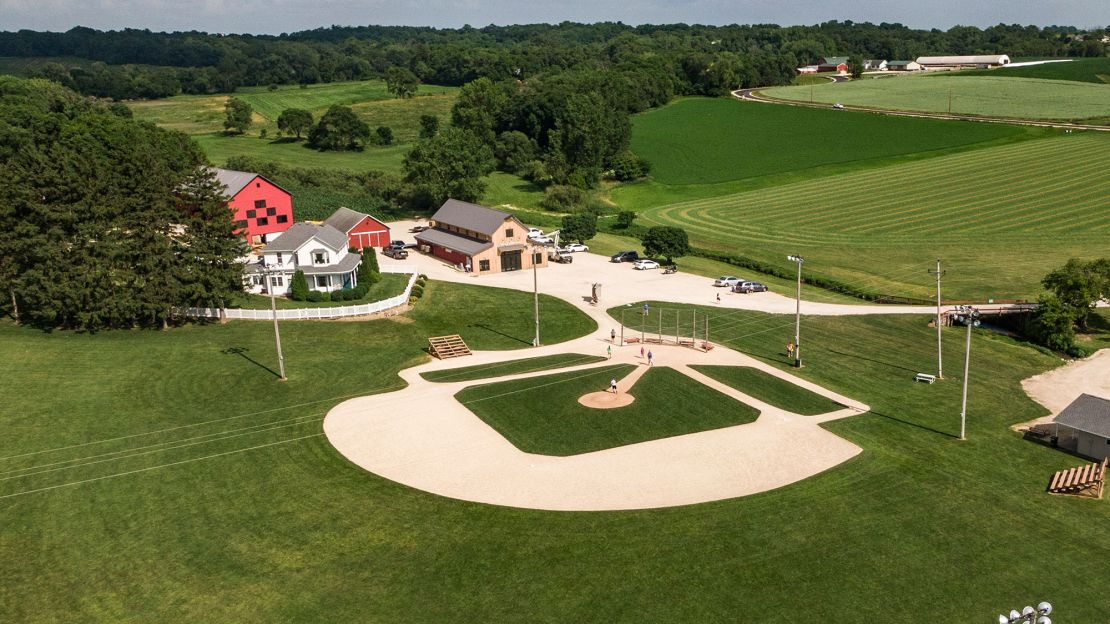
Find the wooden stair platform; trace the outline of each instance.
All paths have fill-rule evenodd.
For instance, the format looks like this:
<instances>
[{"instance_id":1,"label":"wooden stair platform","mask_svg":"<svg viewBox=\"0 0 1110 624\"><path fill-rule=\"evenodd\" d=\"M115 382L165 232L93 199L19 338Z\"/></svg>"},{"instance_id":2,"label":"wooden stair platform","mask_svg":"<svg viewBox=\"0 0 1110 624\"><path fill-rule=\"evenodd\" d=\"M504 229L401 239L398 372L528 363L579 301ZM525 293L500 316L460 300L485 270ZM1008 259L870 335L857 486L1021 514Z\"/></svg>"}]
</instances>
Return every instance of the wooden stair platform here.
<instances>
[{"instance_id":1,"label":"wooden stair platform","mask_svg":"<svg viewBox=\"0 0 1110 624\"><path fill-rule=\"evenodd\" d=\"M459 335L448 335L450 336L429 337L429 345L431 354L440 359L444 359L463 356L467 356L472 354L470 349Z\"/></svg>"},{"instance_id":2,"label":"wooden stair platform","mask_svg":"<svg viewBox=\"0 0 1110 624\"><path fill-rule=\"evenodd\" d=\"M1095 462L1066 470L1056 472L1047 488L1050 493L1061 494L1073 494L1090 495L1100 499L1103 493L1108 463L1107 458L1099 462Z\"/></svg>"}]
</instances>

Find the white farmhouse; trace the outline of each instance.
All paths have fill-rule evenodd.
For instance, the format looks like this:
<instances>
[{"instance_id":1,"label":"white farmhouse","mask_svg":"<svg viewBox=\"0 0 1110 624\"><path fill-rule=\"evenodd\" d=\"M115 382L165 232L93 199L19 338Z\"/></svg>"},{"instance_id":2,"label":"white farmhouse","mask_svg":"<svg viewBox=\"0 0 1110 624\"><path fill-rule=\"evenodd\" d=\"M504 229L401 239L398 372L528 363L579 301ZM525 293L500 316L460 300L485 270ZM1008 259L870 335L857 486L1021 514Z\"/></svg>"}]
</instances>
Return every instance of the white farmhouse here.
<instances>
[{"instance_id":1,"label":"white farmhouse","mask_svg":"<svg viewBox=\"0 0 1110 624\"><path fill-rule=\"evenodd\" d=\"M299 270L305 274L310 290L326 292L355 287L357 283L356 273L361 261L361 257L348 251L348 238L346 234L328 224L296 223L276 240L266 245L262 250L260 261L247 265L248 288L251 292L270 294L267 283L275 295L285 295L289 290L294 273Z\"/></svg>"}]
</instances>

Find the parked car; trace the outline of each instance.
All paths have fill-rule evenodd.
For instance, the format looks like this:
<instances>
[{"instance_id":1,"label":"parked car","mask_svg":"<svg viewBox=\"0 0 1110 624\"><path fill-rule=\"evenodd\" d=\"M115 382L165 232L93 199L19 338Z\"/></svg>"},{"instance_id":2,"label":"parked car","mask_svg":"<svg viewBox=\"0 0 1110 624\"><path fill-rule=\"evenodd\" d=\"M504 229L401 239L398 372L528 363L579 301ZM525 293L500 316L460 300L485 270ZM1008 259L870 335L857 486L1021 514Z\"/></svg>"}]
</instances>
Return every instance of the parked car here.
<instances>
[{"instance_id":1,"label":"parked car","mask_svg":"<svg viewBox=\"0 0 1110 624\"><path fill-rule=\"evenodd\" d=\"M553 262L562 263L566 263L568 264L573 262L573 256L568 253L553 250L549 252L549 260Z\"/></svg>"},{"instance_id":2,"label":"parked car","mask_svg":"<svg viewBox=\"0 0 1110 624\"><path fill-rule=\"evenodd\" d=\"M533 239L544 235L543 231L537 228L530 228L526 236L529 239Z\"/></svg>"},{"instance_id":3,"label":"parked car","mask_svg":"<svg viewBox=\"0 0 1110 624\"><path fill-rule=\"evenodd\" d=\"M760 282L748 281L738 282L733 288L733 292L747 294L755 292L766 292L770 289L766 285Z\"/></svg>"},{"instance_id":4,"label":"parked car","mask_svg":"<svg viewBox=\"0 0 1110 624\"><path fill-rule=\"evenodd\" d=\"M532 237L529 239L532 243L545 245L553 245L554 243L553 239L545 235L540 235L538 236Z\"/></svg>"},{"instance_id":5,"label":"parked car","mask_svg":"<svg viewBox=\"0 0 1110 624\"><path fill-rule=\"evenodd\" d=\"M618 252L611 257L611 262L619 263L622 262L634 262L640 259L637 252L632 250Z\"/></svg>"},{"instance_id":6,"label":"parked car","mask_svg":"<svg viewBox=\"0 0 1110 624\"><path fill-rule=\"evenodd\" d=\"M563 248L563 251L567 253L586 252L590 249L585 244L577 243L572 243Z\"/></svg>"},{"instance_id":7,"label":"parked car","mask_svg":"<svg viewBox=\"0 0 1110 624\"><path fill-rule=\"evenodd\" d=\"M409 229L410 233L419 233L424 231L428 229L428 227L423 225L416 225Z\"/></svg>"},{"instance_id":8,"label":"parked car","mask_svg":"<svg viewBox=\"0 0 1110 624\"><path fill-rule=\"evenodd\" d=\"M402 247L389 246L383 250L383 255L391 258L400 260L408 258L408 252Z\"/></svg>"},{"instance_id":9,"label":"parked car","mask_svg":"<svg viewBox=\"0 0 1110 624\"><path fill-rule=\"evenodd\" d=\"M646 259L641 259L633 262L633 268L637 270L649 270L658 269L661 265L657 262L652 260Z\"/></svg>"},{"instance_id":10,"label":"parked car","mask_svg":"<svg viewBox=\"0 0 1110 624\"><path fill-rule=\"evenodd\" d=\"M719 287L727 287L731 288L737 284L738 282L743 281L739 278L734 276L721 276L714 281L714 286Z\"/></svg>"},{"instance_id":11,"label":"parked car","mask_svg":"<svg viewBox=\"0 0 1110 624\"><path fill-rule=\"evenodd\" d=\"M389 247L401 248L402 249L406 247L406 243L402 240L392 240L389 245Z\"/></svg>"}]
</instances>

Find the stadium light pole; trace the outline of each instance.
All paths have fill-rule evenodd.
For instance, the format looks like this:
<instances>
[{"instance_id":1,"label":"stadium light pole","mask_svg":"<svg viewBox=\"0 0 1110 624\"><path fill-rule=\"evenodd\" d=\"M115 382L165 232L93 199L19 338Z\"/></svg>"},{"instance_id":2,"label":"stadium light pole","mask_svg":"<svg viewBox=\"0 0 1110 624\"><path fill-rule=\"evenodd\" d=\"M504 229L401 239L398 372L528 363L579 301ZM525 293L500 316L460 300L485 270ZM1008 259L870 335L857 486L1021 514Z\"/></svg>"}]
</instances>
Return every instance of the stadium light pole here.
<instances>
[{"instance_id":1,"label":"stadium light pole","mask_svg":"<svg viewBox=\"0 0 1110 624\"><path fill-rule=\"evenodd\" d=\"M276 348L278 359L280 379L283 381L287 380L284 364L284 360L276 311L276 296L274 290L274 273L273 269L268 269L265 273L267 277L267 287L269 291L271 302L271 308L274 330Z\"/></svg>"},{"instance_id":2,"label":"stadium light pole","mask_svg":"<svg viewBox=\"0 0 1110 624\"><path fill-rule=\"evenodd\" d=\"M943 379L942 339L941 326L941 278L944 274L941 268L941 260L937 258L936 265L936 271L930 270L929 273L936 276L937 299L936 300L936 318L935 322L937 337L937 346L938 368L937 379Z\"/></svg>"},{"instance_id":3,"label":"stadium light pole","mask_svg":"<svg viewBox=\"0 0 1110 624\"><path fill-rule=\"evenodd\" d=\"M963 320L967 328L965 358L962 394L961 405L960 428L959 440L966 440L966 417L968 384L971 338L972 328L980 324L979 318L979 311L973 307L965 306L961 311Z\"/></svg>"},{"instance_id":4,"label":"stadium light pole","mask_svg":"<svg viewBox=\"0 0 1110 624\"><path fill-rule=\"evenodd\" d=\"M540 347L540 321L539 312L538 289L538 271L536 259L536 247L534 244L531 248L533 269L534 295L534 336L533 347Z\"/></svg>"},{"instance_id":5,"label":"stadium light pole","mask_svg":"<svg viewBox=\"0 0 1110 624\"><path fill-rule=\"evenodd\" d=\"M801 367L800 344L800 301L801 279L802 265L805 259L797 255L789 255L788 260L795 262L797 266L796 310L795 337L795 352L795 361L794 365L797 369Z\"/></svg>"},{"instance_id":6,"label":"stadium light pole","mask_svg":"<svg viewBox=\"0 0 1110 624\"><path fill-rule=\"evenodd\" d=\"M1046 601L1041 601L1036 608L1026 605L1020 613L1015 609L1010 611L1009 615L1000 614L997 620L999 624L1052 624L1052 620L1047 616L1053 612L1053 608L1051 604Z\"/></svg>"}]
</instances>

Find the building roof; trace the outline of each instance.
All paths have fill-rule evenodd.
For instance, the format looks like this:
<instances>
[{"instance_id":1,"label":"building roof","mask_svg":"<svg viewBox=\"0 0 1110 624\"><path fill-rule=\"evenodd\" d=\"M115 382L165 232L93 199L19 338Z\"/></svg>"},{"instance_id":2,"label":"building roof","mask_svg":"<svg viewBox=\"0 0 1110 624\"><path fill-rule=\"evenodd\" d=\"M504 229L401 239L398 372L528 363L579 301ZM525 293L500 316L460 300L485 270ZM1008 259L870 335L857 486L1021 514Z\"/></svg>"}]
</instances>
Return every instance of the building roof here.
<instances>
[{"instance_id":1,"label":"building roof","mask_svg":"<svg viewBox=\"0 0 1110 624\"><path fill-rule=\"evenodd\" d=\"M871 65L876 64L881 64L887 62L886 60L882 59L867 59L863 61L865 62L863 63Z\"/></svg>"},{"instance_id":2,"label":"building roof","mask_svg":"<svg viewBox=\"0 0 1110 624\"><path fill-rule=\"evenodd\" d=\"M295 252L311 240L317 240L334 250L338 251L346 248L348 243L347 234L328 224L321 225L303 222L294 224L278 238L263 248L263 253L280 252Z\"/></svg>"},{"instance_id":3,"label":"building roof","mask_svg":"<svg viewBox=\"0 0 1110 624\"><path fill-rule=\"evenodd\" d=\"M356 269L361 261L361 257L356 254L348 254L341 259L338 263L327 265L302 265L297 268L307 275L338 274L347 273Z\"/></svg>"},{"instance_id":4,"label":"building roof","mask_svg":"<svg viewBox=\"0 0 1110 624\"><path fill-rule=\"evenodd\" d=\"M1110 400L1087 394L1082 394L1058 414L1054 420L1058 424L1106 438L1110 438Z\"/></svg>"},{"instance_id":5,"label":"building roof","mask_svg":"<svg viewBox=\"0 0 1110 624\"><path fill-rule=\"evenodd\" d=\"M823 57L820 60L820 65L828 66L829 65L834 66L848 63L848 57Z\"/></svg>"},{"instance_id":6,"label":"building roof","mask_svg":"<svg viewBox=\"0 0 1110 624\"><path fill-rule=\"evenodd\" d=\"M890 61L886 64L889 66L906 66L912 63L916 63L916 61L898 60Z\"/></svg>"},{"instance_id":7,"label":"building roof","mask_svg":"<svg viewBox=\"0 0 1110 624\"><path fill-rule=\"evenodd\" d=\"M449 198L431 218L438 224L442 223L492 236L506 219L513 218L511 213L500 211L474 204Z\"/></svg>"},{"instance_id":8,"label":"building roof","mask_svg":"<svg viewBox=\"0 0 1110 624\"><path fill-rule=\"evenodd\" d=\"M492 242L478 240L442 230L436 229L429 229L415 235L415 239L419 242L436 245L472 256L492 246Z\"/></svg>"},{"instance_id":9,"label":"building roof","mask_svg":"<svg viewBox=\"0 0 1110 624\"><path fill-rule=\"evenodd\" d=\"M980 64L1005 64L1009 62L1009 57L1006 55L970 55L968 56L925 56L916 58L918 63L924 65L951 65Z\"/></svg>"},{"instance_id":10,"label":"building roof","mask_svg":"<svg viewBox=\"0 0 1110 624\"><path fill-rule=\"evenodd\" d=\"M286 190L265 177L253 172L247 172L217 168L213 168L217 181L225 187L229 196L234 197L254 179L259 177L286 193L289 194Z\"/></svg>"},{"instance_id":11,"label":"building roof","mask_svg":"<svg viewBox=\"0 0 1110 624\"><path fill-rule=\"evenodd\" d=\"M351 230L365 219L370 218L379 221L368 215L345 207L341 207L324 221L324 224L329 225L342 232L349 234Z\"/></svg>"}]
</instances>

